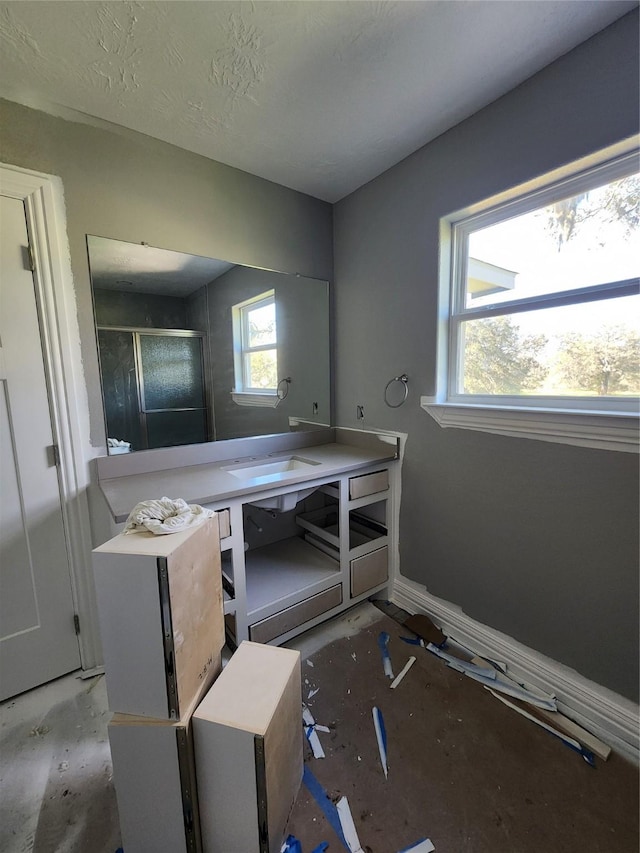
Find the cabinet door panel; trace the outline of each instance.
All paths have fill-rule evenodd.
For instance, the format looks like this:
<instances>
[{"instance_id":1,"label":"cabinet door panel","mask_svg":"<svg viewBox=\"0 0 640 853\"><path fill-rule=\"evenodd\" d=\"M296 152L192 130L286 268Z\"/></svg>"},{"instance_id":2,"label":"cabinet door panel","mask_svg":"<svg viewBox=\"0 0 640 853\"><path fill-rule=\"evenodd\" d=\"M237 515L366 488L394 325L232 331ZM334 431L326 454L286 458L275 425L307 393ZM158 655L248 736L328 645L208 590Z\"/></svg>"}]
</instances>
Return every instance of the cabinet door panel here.
<instances>
[{"instance_id":1,"label":"cabinet door panel","mask_svg":"<svg viewBox=\"0 0 640 853\"><path fill-rule=\"evenodd\" d=\"M355 597L384 582L388 579L388 546L384 547L351 561L351 595Z\"/></svg>"},{"instance_id":2,"label":"cabinet door panel","mask_svg":"<svg viewBox=\"0 0 640 853\"><path fill-rule=\"evenodd\" d=\"M251 641L266 643L276 637L285 633L336 606L342 602L342 588L338 585L311 597L255 624L250 627Z\"/></svg>"}]
</instances>

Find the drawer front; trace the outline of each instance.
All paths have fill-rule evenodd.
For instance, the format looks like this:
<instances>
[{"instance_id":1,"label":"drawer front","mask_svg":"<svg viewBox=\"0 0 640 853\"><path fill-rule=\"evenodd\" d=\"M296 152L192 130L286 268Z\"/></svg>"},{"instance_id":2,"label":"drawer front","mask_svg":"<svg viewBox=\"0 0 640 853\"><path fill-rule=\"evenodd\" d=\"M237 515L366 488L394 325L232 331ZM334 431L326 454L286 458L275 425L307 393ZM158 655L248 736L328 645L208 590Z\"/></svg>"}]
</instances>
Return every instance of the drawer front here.
<instances>
[{"instance_id":1,"label":"drawer front","mask_svg":"<svg viewBox=\"0 0 640 853\"><path fill-rule=\"evenodd\" d=\"M384 547L351 561L350 565L351 579L351 595L355 597L384 582L388 579L388 546Z\"/></svg>"},{"instance_id":2,"label":"drawer front","mask_svg":"<svg viewBox=\"0 0 640 853\"><path fill-rule=\"evenodd\" d=\"M341 585L337 585L300 602L249 627L250 640L257 642L266 643L311 619L342 603L342 590Z\"/></svg>"},{"instance_id":3,"label":"drawer front","mask_svg":"<svg viewBox=\"0 0 640 853\"><path fill-rule=\"evenodd\" d=\"M197 816L197 804L189 793L194 790L195 768L190 727L166 725L160 723L140 724L135 716L136 724L126 724L126 715L116 715L108 727L108 731L122 840L128 851L170 850L174 853L189 853L201 850Z\"/></svg>"},{"instance_id":4,"label":"drawer front","mask_svg":"<svg viewBox=\"0 0 640 853\"><path fill-rule=\"evenodd\" d=\"M229 509L225 509L217 511L217 515L219 523L220 537L221 539L227 537L231 535L230 517L230 513Z\"/></svg>"},{"instance_id":5,"label":"drawer front","mask_svg":"<svg viewBox=\"0 0 640 853\"><path fill-rule=\"evenodd\" d=\"M349 498L353 500L359 498L387 490L389 486L389 473L386 468L385 470L355 477L349 478Z\"/></svg>"}]
</instances>

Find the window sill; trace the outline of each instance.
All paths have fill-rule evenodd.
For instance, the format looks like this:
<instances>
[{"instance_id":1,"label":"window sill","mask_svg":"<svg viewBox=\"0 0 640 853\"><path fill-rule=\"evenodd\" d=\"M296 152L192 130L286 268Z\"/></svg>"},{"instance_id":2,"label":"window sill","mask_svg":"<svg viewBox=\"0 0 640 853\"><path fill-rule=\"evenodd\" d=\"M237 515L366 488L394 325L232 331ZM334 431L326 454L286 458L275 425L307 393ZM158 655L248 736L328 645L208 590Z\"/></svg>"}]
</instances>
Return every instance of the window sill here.
<instances>
[{"instance_id":1,"label":"window sill","mask_svg":"<svg viewBox=\"0 0 640 853\"><path fill-rule=\"evenodd\" d=\"M421 407L433 417L442 428L449 427L472 430L514 437L525 438L621 452L639 452L639 416L635 414L624 415L599 414L571 411L531 409L437 402L431 397L422 396L420 401Z\"/></svg>"},{"instance_id":2,"label":"window sill","mask_svg":"<svg viewBox=\"0 0 640 853\"><path fill-rule=\"evenodd\" d=\"M238 405L242 406L275 408L281 400L275 392L254 392L232 391L231 396L234 402Z\"/></svg>"}]
</instances>

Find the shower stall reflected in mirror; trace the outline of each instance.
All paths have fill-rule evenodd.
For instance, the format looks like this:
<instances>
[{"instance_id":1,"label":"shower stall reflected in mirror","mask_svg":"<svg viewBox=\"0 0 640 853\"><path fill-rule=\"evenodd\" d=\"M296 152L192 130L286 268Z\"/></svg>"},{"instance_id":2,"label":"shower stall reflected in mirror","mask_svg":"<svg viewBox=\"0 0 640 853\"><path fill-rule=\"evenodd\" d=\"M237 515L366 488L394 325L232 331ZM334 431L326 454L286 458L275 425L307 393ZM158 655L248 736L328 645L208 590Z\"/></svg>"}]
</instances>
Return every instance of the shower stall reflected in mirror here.
<instances>
[{"instance_id":1,"label":"shower stall reflected in mirror","mask_svg":"<svg viewBox=\"0 0 640 853\"><path fill-rule=\"evenodd\" d=\"M129 443L131 451L208 441L205 381L203 355L204 333L181 330L98 326L98 341L108 439Z\"/></svg>"}]
</instances>

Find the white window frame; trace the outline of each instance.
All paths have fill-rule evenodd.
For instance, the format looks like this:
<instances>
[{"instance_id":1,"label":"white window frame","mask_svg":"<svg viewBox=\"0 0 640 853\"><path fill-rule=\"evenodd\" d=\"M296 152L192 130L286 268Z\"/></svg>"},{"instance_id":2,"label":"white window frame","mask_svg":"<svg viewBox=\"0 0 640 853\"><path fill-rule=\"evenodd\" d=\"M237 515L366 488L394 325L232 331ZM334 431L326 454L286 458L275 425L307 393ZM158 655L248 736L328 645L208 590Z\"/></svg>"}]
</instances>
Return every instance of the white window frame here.
<instances>
[{"instance_id":1,"label":"white window frame","mask_svg":"<svg viewBox=\"0 0 640 853\"><path fill-rule=\"evenodd\" d=\"M638 279L609 282L593 287L586 287L478 307L466 307L466 276L469 234L477 230L632 174L638 170L638 148L636 140L620 145L524 186L443 219L441 223L440 289L438 312L438 340L436 394L421 398L421 405L443 427L453 427L619 451L638 452L638 398L557 397L526 395L474 395L458 393L459 357L458 335L463 321L620 297L638 293Z\"/></svg>"},{"instance_id":2,"label":"white window frame","mask_svg":"<svg viewBox=\"0 0 640 853\"><path fill-rule=\"evenodd\" d=\"M277 388L269 389L254 388L247 382L246 358L247 354L273 349L277 349L277 325L276 329L276 343L257 346L249 346L248 317L249 311L271 304L276 305L275 290L272 289L232 306L235 387L231 393L232 398L236 404L247 406L275 407L279 403Z\"/></svg>"}]
</instances>

